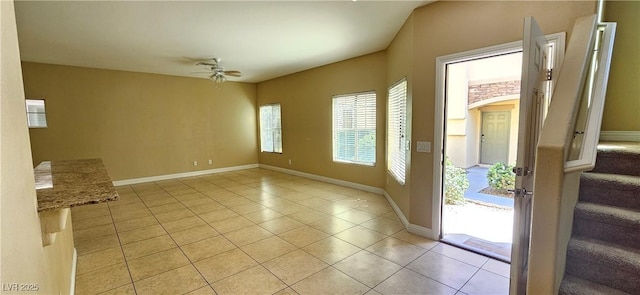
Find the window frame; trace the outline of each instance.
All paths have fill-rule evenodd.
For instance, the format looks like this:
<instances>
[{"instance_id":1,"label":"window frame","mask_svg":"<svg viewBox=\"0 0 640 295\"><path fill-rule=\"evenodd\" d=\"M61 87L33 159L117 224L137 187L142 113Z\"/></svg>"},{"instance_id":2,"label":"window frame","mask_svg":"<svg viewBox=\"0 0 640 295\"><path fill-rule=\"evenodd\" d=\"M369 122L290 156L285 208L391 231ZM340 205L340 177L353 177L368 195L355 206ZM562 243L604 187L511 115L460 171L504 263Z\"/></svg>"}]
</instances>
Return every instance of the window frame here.
<instances>
[{"instance_id":1,"label":"window frame","mask_svg":"<svg viewBox=\"0 0 640 295\"><path fill-rule=\"evenodd\" d=\"M333 163L350 164L371 167L375 167L377 162L377 94L375 90L361 92L342 94L332 96L332 159ZM345 134L345 132L353 132L353 146L351 149L347 144L339 142L340 134ZM348 153L353 154L353 158L350 160L340 156L341 153ZM345 108L351 109L350 116L345 118L344 113ZM367 152L361 153L361 150L374 148L372 154ZM365 158L367 154L374 159L367 161ZM339 127L341 121L343 125L348 124L351 127ZM339 110L343 110L342 117L338 117ZM339 100L352 100L345 103ZM365 146L372 143L373 141L373 146ZM370 138L372 131L373 139ZM356 137L361 137L357 141Z\"/></svg>"},{"instance_id":2,"label":"window frame","mask_svg":"<svg viewBox=\"0 0 640 295\"><path fill-rule=\"evenodd\" d=\"M407 98L408 86L407 78L405 77L394 83L388 88L387 105L387 158L388 160L387 171L399 184L404 185L406 182L406 159L409 141L407 131L408 125ZM400 86L404 84L404 89L400 89L399 98L397 96L398 102L392 102L392 99L397 99L393 92L395 88ZM396 129L392 131L393 125L397 125ZM396 111L401 113L396 116ZM398 110L393 109L396 106Z\"/></svg>"},{"instance_id":3,"label":"window frame","mask_svg":"<svg viewBox=\"0 0 640 295\"><path fill-rule=\"evenodd\" d=\"M48 122L46 116L46 100L42 98L38 98L32 99L27 98L25 101L25 110L27 118L27 126L31 129L48 128ZM42 106L42 112L36 111L30 111L30 106L35 104L29 104L35 102L41 102ZM38 120L33 121L30 119L32 114L37 116L39 114L43 116L44 120L44 125L39 125L40 121Z\"/></svg>"},{"instance_id":4,"label":"window frame","mask_svg":"<svg viewBox=\"0 0 640 295\"><path fill-rule=\"evenodd\" d=\"M259 106L259 123L260 151L266 153L283 154L282 126L282 108L281 103L270 103ZM270 126L264 128L263 123L263 108L269 108L272 116L273 116L273 111L275 106L277 106L278 114L278 122L274 126L274 122L272 119ZM271 150L266 150L264 145L264 141L263 136L267 133L271 133ZM279 139L279 144L275 144L277 139ZM279 151L277 150L277 146L279 147Z\"/></svg>"}]
</instances>

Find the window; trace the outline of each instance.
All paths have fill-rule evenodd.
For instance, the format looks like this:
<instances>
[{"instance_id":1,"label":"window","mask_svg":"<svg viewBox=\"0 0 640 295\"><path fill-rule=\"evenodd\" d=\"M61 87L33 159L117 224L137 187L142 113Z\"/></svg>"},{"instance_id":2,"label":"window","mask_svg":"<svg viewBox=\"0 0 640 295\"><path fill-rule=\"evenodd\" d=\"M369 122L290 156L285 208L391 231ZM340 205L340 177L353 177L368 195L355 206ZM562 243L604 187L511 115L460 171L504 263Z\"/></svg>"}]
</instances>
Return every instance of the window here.
<instances>
[{"instance_id":1,"label":"window","mask_svg":"<svg viewBox=\"0 0 640 295\"><path fill-rule=\"evenodd\" d=\"M282 142L281 119L281 108L279 103L273 104L260 106L260 129L261 151L264 152L269 152L282 153Z\"/></svg>"},{"instance_id":2,"label":"window","mask_svg":"<svg viewBox=\"0 0 640 295\"><path fill-rule=\"evenodd\" d=\"M406 108L407 82L404 78L397 82L389 88L388 100L388 127L387 134L388 170L393 177L401 184L405 184L405 162L407 141L406 136L407 121Z\"/></svg>"},{"instance_id":3,"label":"window","mask_svg":"<svg viewBox=\"0 0 640 295\"><path fill-rule=\"evenodd\" d=\"M376 96L375 92L365 92L367 93L340 95L333 97L333 162L342 162L374 166L376 161Z\"/></svg>"},{"instance_id":4,"label":"window","mask_svg":"<svg viewBox=\"0 0 640 295\"><path fill-rule=\"evenodd\" d=\"M45 107L45 103L44 99L26 99L26 109L28 128L46 128L47 126Z\"/></svg>"}]
</instances>

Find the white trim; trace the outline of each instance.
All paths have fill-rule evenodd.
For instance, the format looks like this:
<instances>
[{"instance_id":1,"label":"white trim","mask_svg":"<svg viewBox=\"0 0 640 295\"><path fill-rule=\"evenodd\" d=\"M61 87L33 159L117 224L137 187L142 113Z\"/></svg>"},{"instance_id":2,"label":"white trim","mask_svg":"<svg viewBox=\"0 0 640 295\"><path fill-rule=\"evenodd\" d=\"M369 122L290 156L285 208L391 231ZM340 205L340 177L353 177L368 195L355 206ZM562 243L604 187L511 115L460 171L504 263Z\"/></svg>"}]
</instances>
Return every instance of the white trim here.
<instances>
[{"instance_id":1,"label":"white trim","mask_svg":"<svg viewBox=\"0 0 640 295\"><path fill-rule=\"evenodd\" d=\"M600 134L600 141L619 141L636 142L640 142L640 131L601 131Z\"/></svg>"},{"instance_id":2,"label":"white trim","mask_svg":"<svg viewBox=\"0 0 640 295\"><path fill-rule=\"evenodd\" d=\"M383 195L384 195L386 199L394 211L399 218L401 222L407 230L409 228L410 224L408 220L404 214L401 210L393 200L391 196L390 196L385 190Z\"/></svg>"},{"instance_id":3,"label":"white trim","mask_svg":"<svg viewBox=\"0 0 640 295\"><path fill-rule=\"evenodd\" d=\"M259 164L259 167L262 168L289 174L307 178L320 181L334 184L361 190L378 194L384 194L384 190L381 188L370 186L352 182L331 178L303 172L264 164Z\"/></svg>"},{"instance_id":4,"label":"white trim","mask_svg":"<svg viewBox=\"0 0 640 295\"><path fill-rule=\"evenodd\" d=\"M433 168L432 215L432 229L430 230L435 239L439 240L441 228L442 184L442 172L444 148L443 145L443 137L446 132L444 122L445 116L444 112L445 80L446 65L455 62L462 62L482 58L500 53L503 54L514 53L522 51L522 41L515 41L513 42L446 55L436 57L436 69L435 86L436 90L434 114ZM560 72L564 56L566 33L561 31L560 33L545 35L548 42L552 42L556 44L557 55L554 61L554 72Z\"/></svg>"},{"instance_id":5,"label":"white trim","mask_svg":"<svg viewBox=\"0 0 640 295\"><path fill-rule=\"evenodd\" d=\"M70 282L70 290L69 294L72 295L76 294L75 293L76 272L77 268L77 252L75 246L74 248L72 262L72 266Z\"/></svg>"},{"instance_id":6,"label":"white trim","mask_svg":"<svg viewBox=\"0 0 640 295\"><path fill-rule=\"evenodd\" d=\"M162 175L147 177L113 181L113 185L116 186L128 185L142 183L181 178L197 176L226 172L255 168L259 168L259 164L249 164L247 165L235 166L212 169L187 172L172 174Z\"/></svg>"},{"instance_id":7,"label":"white trim","mask_svg":"<svg viewBox=\"0 0 640 295\"><path fill-rule=\"evenodd\" d=\"M410 223L407 229L408 232L431 239L437 241L439 240L439 234L435 236L435 231L431 229Z\"/></svg>"}]
</instances>

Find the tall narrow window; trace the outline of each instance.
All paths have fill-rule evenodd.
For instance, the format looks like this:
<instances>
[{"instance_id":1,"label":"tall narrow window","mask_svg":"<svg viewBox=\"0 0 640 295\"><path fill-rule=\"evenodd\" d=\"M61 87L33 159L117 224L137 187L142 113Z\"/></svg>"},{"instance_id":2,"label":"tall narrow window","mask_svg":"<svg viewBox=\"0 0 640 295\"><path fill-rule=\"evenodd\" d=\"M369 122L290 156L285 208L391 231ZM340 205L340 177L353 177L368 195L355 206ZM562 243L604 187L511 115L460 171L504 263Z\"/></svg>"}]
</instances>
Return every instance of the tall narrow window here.
<instances>
[{"instance_id":1,"label":"tall narrow window","mask_svg":"<svg viewBox=\"0 0 640 295\"><path fill-rule=\"evenodd\" d=\"M406 110L407 82L404 78L394 84L389 88L388 101L387 151L388 155L388 172L401 184L405 184L406 156L406 147L407 141L406 137L407 119Z\"/></svg>"},{"instance_id":2,"label":"tall narrow window","mask_svg":"<svg viewBox=\"0 0 640 295\"><path fill-rule=\"evenodd\" d=\"M46 128L47 126L45 107L45 103L44 99L26 99L26 109L28 128Z\"/></svg>"},{"instance_id":3,"label":"tall narrow window","mask_svg":"<svg viewBox=\"0 0 640 295\"><path fill-rule=\"evenodd\" d=\"M372 166L376 164L376 96L375 92L367 92L366 93L339 95L333 97L333 161L351 163Z\"/></svg>"},{"instance_id":4,"label":"tall narrow window","mask_svg":"<svg viewBox=\"0 0 640 295\"><path fill-rule=\"evenodd\" d=\"M279 103L273 104L260 106L260 129L261 151L266 152L282 153L282 142L281 119L281 108Z\"/></svg>"}]
</instances>

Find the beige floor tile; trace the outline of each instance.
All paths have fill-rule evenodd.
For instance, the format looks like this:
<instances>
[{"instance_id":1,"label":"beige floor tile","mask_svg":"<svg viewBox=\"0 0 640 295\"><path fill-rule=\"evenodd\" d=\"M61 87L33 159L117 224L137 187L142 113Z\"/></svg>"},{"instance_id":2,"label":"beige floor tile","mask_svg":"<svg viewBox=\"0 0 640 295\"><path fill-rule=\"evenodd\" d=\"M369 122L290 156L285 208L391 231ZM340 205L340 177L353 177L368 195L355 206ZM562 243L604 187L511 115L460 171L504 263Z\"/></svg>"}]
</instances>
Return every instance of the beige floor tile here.
<instances>
[{"instance_id":1,"label":"beige floor tile","mask_svg":"<svg viewBox=\"0 0 640 295\"><path fill-rule=\"evenodd\" d=\"M77 274L82 274L96 270L102 268L116 264L123 263L125 262L122 250L119 246L84 255L77 256Z\"/></svg>"},{"instance_id":2,"label":"beige floor tile","mask_svg":"<svg viewBox=\"0 0 640 295\"><path fill-rule=\"evenodd\" d=\"M440 243L440 244L434 247L431 251L437 253L441 254L448 257L461 261L479 268L483 266L489 259L487 257L455 247Z\"/></svg>"},{"instance_id":3,"label":"beige floor tile","mask_svg":"<svg viewBox=\"0 0 640 295\"><path fill-rule=\"evenodd\" d=\"M291 288L300 294L363 294L369 290L369 287L357 281L332 267L329 267L295 284Z\"/></svg>"},{"instance_id":4,"label":"beige floor tile","mask_svg":"<svg viewBox=\"0 0 640 295\"><path fill-rule=\"evenodd\" d=\"M74 241L79 241L89 239L93 239L116 234L115 228L113 224L107 224L105 225L96 226L89 228L85 229L75 230L73 232Z\"/></svg>"},{"instance_id":5,"label":"beige floor tile","mask_svg":"<svg viewBox=\"0 0 640 295\"><path fill-rule=\"evenodd\" d=\"M482 267L482 269L486 270L505 277L509 278L510 276L510 264L506 263L492 259L489 259Z\"/></svg>"},{"instance_id":6,"label":"beige floor tile","mask_svg":"<svg viewBox=\"0 0 640 295\"><path fill-rule=\"evenodd\" d=\"M203 205L212 204L216 204L221 206L220 204L215 201L204 195L200 195L202 197L184 201L180 202L185 206L189 208L191 208Z\"/></svg>"},{"instance_id":7,"label":"beige floor tile","mask_svg":"<svg viewBox=\"0 0 640 295\"><path fill-rule=\"evenodd\" d=\"M265 209L243 215L242 216L250 220L255 223L261 223L278 218L283 216L285 216L280 213L277 212L270 209Z\"/></svg>"},{"instance_id":8,"label":"beige floor tile","mask_svg":"<svg viewBox=\"0 0 640 295\"><path fill-rule=\"evenodd\" d=\"M478 270L478 268L473 266L431 251L426 253L408 265L407 268L441 283L456 289L460 289Z\"/></svg>"},{"instance_id":9,"label":"beige floor tile","mask_svg":"<svg viewBox=\"0 0 640 295\"><path fill-rule=\"evenodd\" d=\"M386 213L380 216L382 217L397 221L401 222L400 218L398 216L394 211L389 211L391 212Z\"/></svg>"},{"instance_id":10,"label":"beige floor tile","mask_svg":"<svg viewBox=\"0 0 640 295\"><path fill-rule=\"evenodd\" d=\"M258 262L262 263L298 249L298 248L275 235L270 237L244 246L240 248Z\"/></svg>"},{"instance_id":11,"label":"beige floor tile","mask_svg":"<svg viewBox=\"0 0 640 295\"><path fill-rule=\"evenodd\" d=\"M374 288L374 290L382 294L451 294L455 294L456 290L419 274L405 268L403 268L386 280Z\"/></svg>"},{"instance_id":12,"label":"beige floor tile","mask_svg":"<svg viewBox=\"0 0 640 295\"><path fill-rule=\"evenodd\" d=\"M401 266L378 256L367 251L361 251L335 264L334 267L339 270L362 283L370 287L374 287L402 268Z\"/></svg>"},{"instance_id":13,"label":"beige floor tile","mask_svg":"<svg viewBox=\"0 0 640 295\"><path fill-rule=\"evenodd\" d=\"M271 260L262 265L288 285L291 285L327 267L327 264L309 254L301 250L297 250Z\"/></svg>"},{"instance_id":14,"label":"beige floor tile","mask_svg":"<svg viewBox=\"0 0 640 295\"><path fill-rule=\"evenodd\" d=\"M303 224L295 220L285 216L278 218L274 219L258 224L264 228L275 234L278 234L286 232L299 227L303 226Z\"/></svg>"},{"instance_id":15,"label":"beige floor tile","mask_svg":"<svg viewBox=\"0 0 640 295\"><path fill-rule=\"evenodd\" d=\"M360 224L370 220L376 217L376 215L363 211L355 209L352 209L336 215L336 217L343 219L356 224Z\"/></svg>"},{"instance_id":16,"label":"beige floor tile","mask_svg":"<svg viewBox=\"0 0 640 295\"><path fill-rule=\"evenodd\" d=\"M148 216L150 217L146 217L117 222L115 224L116 230L120 233L127 231L136 229L153 225L158 224L159 224L157 220L152 216Z\"/></svg>"},{"instance_id":17,"label":"beige floor tile","mask_svg":"<svg viewBox=\"0 0 640 295\"><path fill-rule=\"evenodd\" d=\"M235 195L229 197L223 198L214 199L226 207L231 208L244 205L250 204L254 204L256 203L244 197L237 195L233 194Z\"/></svg>"},{"instance_id":18,"label":"beige floor tile","mask_svg":"<svg viewBox=\"0 0 640 295\"><path fill-rule=\"evenodd\" d=\"M292 289L288 287L286 288L281 290L273 294L274 295L297 295L299 294Z\"/></svg>"},{"instance_id":19,"label":"beige floor tile","mask_svg":"<svg viewBox=\"0 0 640 295\"><path fill-rule=\"evenodd\" d=\"M178 202L174 202L176 203L170 203L157 206L151 207L148 209L155 215L171 212L176 210L185 209L185 206Z\"/></svg>"},{"instance_id":20,"label":"beige floor tile","mask_svg":"<svg viewBox=\"0 0 640 295\"><path fill-rule=\"evenodd\" d=\"M187 295L217 295L211 286L206 286L188 293L185 294Z\"/></svg>"},{"instance_id":21,"label":"beige floor tile","mask_svg":"<svg viewBox=\"0 0 640 295\"><path fill-rule=\"evenodd\" d=\"M420 236L410 233L405 230L402 230L391 236L394 238L405 241L425 249L429 250L436 246L440 244L438 241L433 240Z\"/></svg>"},{"instance_id":22,"label":"beige floor tile","mask_svg":"<svg viewBox=\"0 0 640 295\"><path fill-rule=\"evenodd\" d=\"M263 210L267 208L255 202L251 203L237 206L231 207L231 210L241 215L249 214L250 213Z\"/></svg>"},{"instance_id":23,"label":"beige floor tile","mask_svg":"<svg viewBox=\"0 0 640 295\"><path fill-rule=\"evenodd\" d=\"M83 255L115 247L120 247L118 238L116 234L110 234L110 235L98 238L81 240L74 240L74 245L78 254L79 255Z\"/></svg>"},{"instance_id":24,"label":"beige floor tile","mask_svg":"<svg viewBox=\"0 0 640 295\"><path fill-rule=\"evenodd\" d=\"M138 209L136 210L117 212L119 213L113 212L112 214L113 220L116 222L133 219L136 219L145 217L152 216L151 212L146 208L142 209Z\"/></svg>"},{"instance_id":25,"label":"beige floor tile","mask_svg":"<svg viewBox=\"0 0 640 295\"><path fill-rule=\"evenodd\" d=\"M106 216L101 216L79 220L77 221L73 220L73 229L74 231L91 228L97 226L98 226L106 225L114 223L110 215L104 215Z\"/></svg>"},{"instance_id":26,"label":"beige floor tile","mask_svg":"<svg viewBox=\"0 0 640 295\"><path fill-rule=\"evenodd\" d=\"M467 294L492 294L499 295L503 294L505 295L509 294L509 279L503 276L481 269L459 290Z\"/></svg>"},{"instance_id":27,"label":"beige floor tile","mask_svg":"<svg viewBox=\"0 0 640 295\"><path fill-rule=\"evenodd\" d=\"M321 205L313 207L314 209L322 212L327 214L334 215L334 216L343 213L352 209L352 208L346 205L339 203L335 202L331 202L331 203L325 205Z\"/></svg>"},{"instance_id":28,"label":"beige floor tile","mask_svg":"<svg viewBox=\"0 0 640 295\"><path fill-rule=\"evenodd\" d=\"M111 214L108 206L105 202L101 204L88 205L77 207L71 209L72 220L75 222L84 219L89 218L93 218L101 216L106 216Z\"/></svg>"},{"instance_id":29,"label":"beige floor tile","mask_svg":"<svg viewBox=\"0 0 640 295\"><path fill-rule=\"evenodd\" d=\"M338 238L364 249L387 237L385 235L361 226L356 226L341 232L335 235Z\"/></svg>"},{"instance_id":30,"label":"beige floor tile","mask_svg":"<svg viewBox=\"0 0 640 295\"><path fill-rule=\"evenodd\" d=\"M426 252L428 250L401 240L389 237L365 249L402 266L405 266Z\"/></svg>"},{"instance_id":31,"label":"beige floor tile","mask_svg":"<svg viewBox=\"0 0 640 295\"><path fill-rule=\"evenodd\" d=\"M331 236L325 239L319 241L315 243L309 245L303 248L304 251L329 264L333 264L350 256L361 250L361 249L351 244L337 238Z\"/></svg>"},{"instance_id":32,"label":"beige floor tile","mask_svg":"<svg viewBox=\"0 0 640 295\"><path fill-rule=\"evenodd\" d=\"M361 224L363 226L376 231L382 233L386 235L392 235L400 231L405 229L403 224L400 222L381 217L377 217L379 218L372 219L368 221Z\"/></svg>"},{"instance_id":33,"label":"beige floor tile","mask_svg":"<svg viewBox=\"0 0 640 295\"><path fill-rule=\"evenodd\" d=\"M136 295L135 290L133 284L129 284L98 294L103 295Z\"/></svg>"},{"instance_id":34,"label":"beige floor tile","mask_svg":"<svg viewBox=\"0 0 640 295\"><path fill-rule=\"evenodd\" d=\"M277 206L269 208L280 213L284 215L288 215L296 213L307 210L310 208L291 202L293 203L279 206Z\"/></svg>"},{"instance_id":35,"label":"beige floor tile","mask_svg":"<svg viewBox=\"0 0 640 295\"><path fill-rule=\"evenodd\" d=\"M286 287L286 285L263 267L259 265L222 280L215 283L213 285L214 290L220 295L229 294L272 294Z\"/></svg>"},{"instance_id":36,"label":"beige floor tile","mask_svg":"<svg viewBox=\"0 0 640 295\"><path fill-rule=\"evenodd\" d=\"M210 284L211 284L257 265L258 263L239 249L235 249L221 253L215 256L195 262L194 265Z\"/></svg>"},{"instance_id":37,"label":"beige floor tile","mask_svg":"<svg viewBox=\"0 0 640 295\"><path fill-rule=\"evenodd\" d=\"M267 199L260 202L262 205L271 209L278 207L290 205L296 205L297 203L277 197L272 197L274 198Z\"/></svg>"},{"instance_id":38,"label":"beige floor tile","mask_svg":"<svg viewBox=\"0 0 640 295\"><path fill-rule=\"evenodd\" d=\"M226 233L247 227L254 225L254 223L247 219L241 216L237 216L226 219L210 223L211 226L219 232L223 234Z\"/></svg>"},{"instance_id":39,"label":"beige floor tile","mask_svg":"<svg viewBox=\"0 0 640 295\"><path fill-rule=\"evenodd\" d=\"M363 202L359 202L357 208L357 209L376 215L382 215L392 211L393 210L389 204L385 201L367 201Z\"/></svg>"},{"instance_id":40,"label":"beige floor tile","mask_svg":"<svg viewBox=\"0 0 640 295\"><path fill-rule=\"evenodd\" d=\"M131 284L131 279L125 263L120 263L76 276L76 283L75 290L76 294L96 294L114 289L127 284Z\"/></svg>"},{"instance_id":41,"label":"beige floor tile","mask_svg":"<svg viewBox=\"0 0 640 295\"><path fill-rule=\"evenodd\" d=\"M206 281L202 278L193 265L189 265L169 271L134 283L138 295L182 294L197 290L207 285Z\"/></svg>"},{"instance_id":42,"label":"beige floor tile","mask_svg":"<svg viewBox=\"0 0 640 295\"><path fill-rule=\"evenodd\" d=\"M148 198L143 201L147 207L151 208L167 204L178 203L178 200L167 194L166 196L161 196L153 198Z\"/></svg>"},{"instance_id":43,"label":"beige floor tile","mask_svg":"<svg viewBox=\"0 0 640 295\"><path fill-rule=\"evenodd\" d=\"M128 265L131 276L135 282L136 281L149 277L190 264L190 263L186 256L177 247L169 250L164 251L138 258L129 260Z\"/></svg>"},{"instance_id":44,"label":"beige floor tile","mask_svg":"<svg viewBox=\"0 0 640 295\"><path fill-rule=\"evenodd\" d=\"M317 197L313 197L311 198L302 200L294 201L299 204L310 208L314 208L331 205L333 202L322 199Z\"/></svg>"},{"instance_id":45,"label":"beige floor tile","mask_svg":"<svg viewBox=\"0 0 640 295\"><path fill-rule=\"evenodd\" d=\"M120 239L120 243L123 245L160 236L168 234L161 225L157 224L149 226L128 231L119 233L118 235Z\"/></svg>"},{"instance_id":46,"label":"beige floor tile","mask_svg":"<svg viewBox=\"0 0 640 295\"><path fill-rule=\"evenodd\" d=\"M225 238L221 236L214 237L203 240L193 243L187 245L181 246L181 248L188 258L193 262L201 260L205 258L211 257L226 251L236 248L234 245Z\"/></svg>"},{"instance_id":47,"label":"beige floor tile","mask_svg":"<svg viewBox=\"0 0 640 295\"><path fill-rule=\"evenodd\" d=\"M147 208L141 201L140 203L130 204L123 206L116 206L110 207L111 215L116 216L125 215L129 214L135 211L148 209Z\"/></svg>"},{"instance_id":48,"label":"beige floor tile","mask_svg":"<svg viewBox=\"0 0 640 295\"><path fill-rule=\"evenodd\" d=\"M369 291L364 294L366 295L382 295L382 294L378 292L373 289L369 290Z\"/></svg>"},{"instance_id":49,"label":"beige floor tile","mask_svg":"<svg viewBox=\"0 0 640 295\"><path fill-rule=\"evenodd\" d=\"M210 224L212 223L230 218L240 216L237 213L229 209L224 209L216 210L208 213L200 214L199 215L204 221Z\"/></svg>"},{"instance_id":50,"label":"beige floor tile","mask_svg":"<svg viewBox=\"0 0 640 295\"><path fill-rule=\"evenodd\" d=\"M195 214L188 209L184 208L185 209L180 209L169 212L159 214L155 214L156 219L157 218L159 222L164 223L181 219L183 218L195 216Z\"/></svg>"},{"instance_id":51,"label":"beige floor tile","mask_svg":"<svg viewBox=\"0 0 640 295\"><path fill-rule=\"evenodd\" d=\"M201 204L189 207L193 213L200 215L218 210L225 209L225 207L217 202L216 202L212 200L211 201L210 203Z\"/></svg>"},{"instance_id":52,"label":"beige floor tile","mask_svg":"<svg viewBox=\"0 0 640 295\"><path fill-rule=\"evenodd\" d=\"M281 236L280 237L290 243L298 247L303 247L318 241L327 237L328 234L306 225L278 235Z\"/></svg>"},{"instance_id":53,"label":"beige floor tile","mask_svg":"<svg viewBox=\"0 0 640 295\"><path fill-rule=\"evenodd\" d=\"M239 247L261 240L269 237L273 235L272 233L256 225L252 225L241 229L224 234L225 237L234 244Z\"/></svg>"},{"instance_id":54,"label":"beige floor tile","mask_svg":"<svg viewBox=\"0 0 640 295\"><path fill-rule=\"evenodd\" d=\"M136 242L122 246L127 260L136 258L152 254L173 248L177 247L173 240L171 239L169 235L164 235L158 237Z\"/></svg>"},{"instance_id":55,"label":"beige floor tile","mask_svg":"<svg viewBox=\"0 0 640 295\"><path fill-rule=\"evenodd\" d=\"M192 216L180 219L162 223L162 225L166 231L170 233L174 233L192 228L194 227L206 225L206 223L197 216Z\"/></svg>"},{"instance_id":56,"label":"beige floor tile","mask_svg":"<svg viewBox=\"0 0 640 295\"><path fill-rule=\"evenodd\" d=\"M181 246L213 237L220 235L217 231L210 226L206 224L203 225L194 227L184 230L170 233L171 236L178 245Z\"/></svg>"},{"instance_id":57,"label":"beige floor tile","mask_svg":"<svg viewBox=\"0 0 640 295\"><path fill-rule=\"evenodd\" d=\"M339 218L335 217L328 217L330 218L320 220L309 224L312 227L329 234L332 235L336 234L342 231L346 230L355 226L355 224Z\"/></svg>"},{"instance_id":58,"label":"beige floor tile","mask_svg":"<svg viewBox=\"0 0 640 295\"><path fill-rule=\"evenodd\" d=\"M289 215L289 217L298 221L304 224L308 224L319 220L325 219L330 217L330 215L311 209L307 210L305 210L300 212Z\"/></svg>"}]
</instances>

